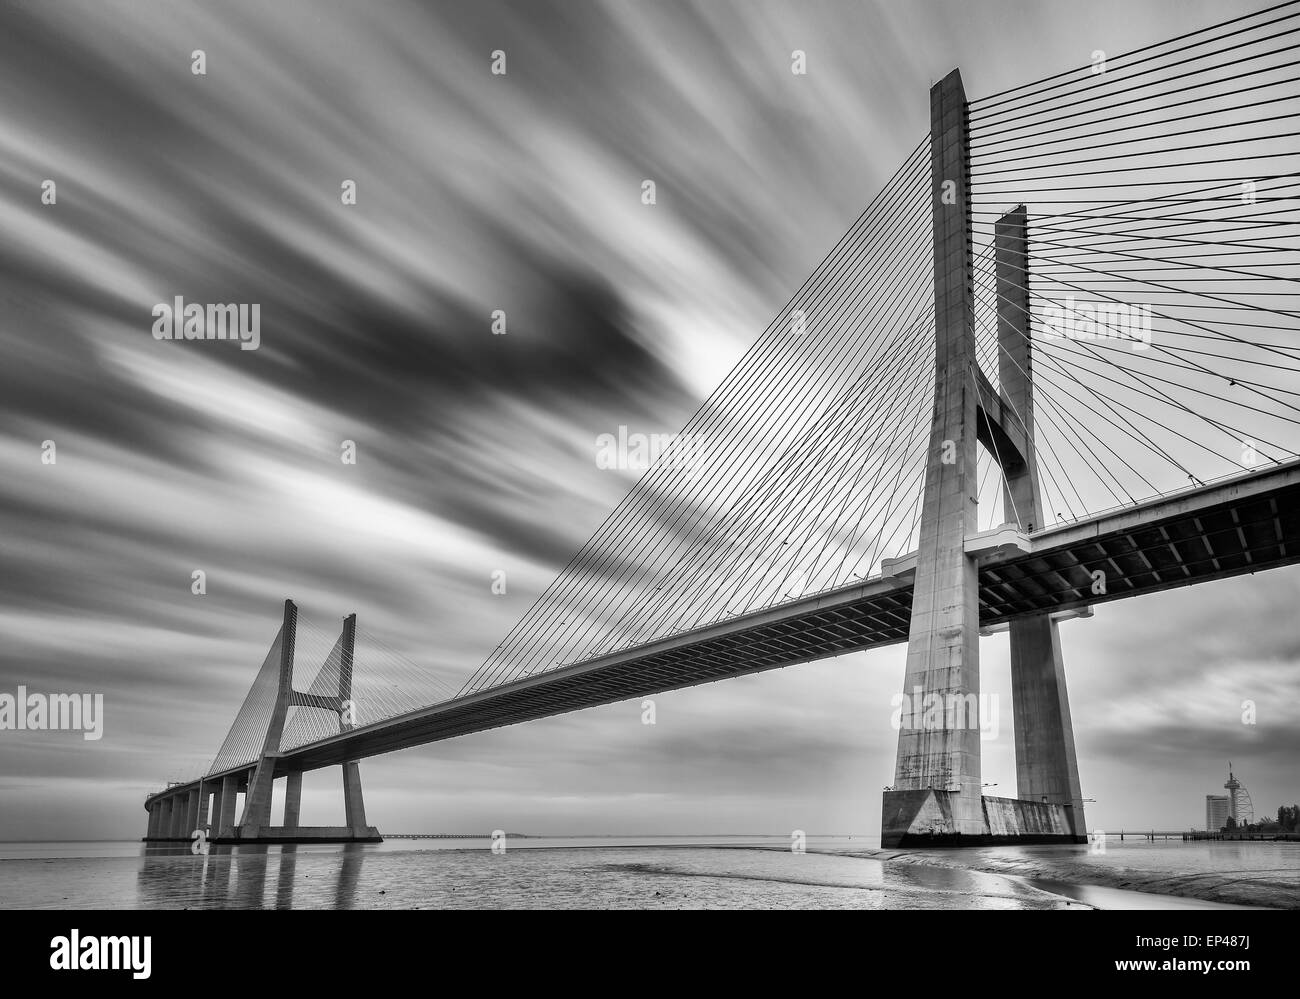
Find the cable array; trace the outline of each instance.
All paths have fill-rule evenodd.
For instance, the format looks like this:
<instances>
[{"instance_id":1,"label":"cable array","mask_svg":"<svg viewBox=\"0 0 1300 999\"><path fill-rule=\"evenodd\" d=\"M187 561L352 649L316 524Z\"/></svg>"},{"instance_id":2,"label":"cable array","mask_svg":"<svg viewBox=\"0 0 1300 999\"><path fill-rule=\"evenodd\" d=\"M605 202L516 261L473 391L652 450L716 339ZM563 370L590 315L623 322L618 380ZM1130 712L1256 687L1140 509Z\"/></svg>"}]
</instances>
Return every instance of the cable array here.
<instances>
[{"instance_id":1,"label":"cable array","mask_svg":"<svg viewBox=\"0 0 1300 999\"><path fill-rule=\"evenodd\" d=\"M1034 444L1047 526L1294 457L1300 452L1300 159L1300 5L1295 0L1112 58L1036 81L969 104L974 245L992 248L993 225L1003 213L1022 203L1028 209L1029 270L1026 288L1034 397ZM977 267L974 323L982 369L994 380L999 366L996 289Z\"/></svg>"},{"instance_id":2,"label":"cable array","mask_svg":"<svg viewBox=\"0 0 1300 999\"><path fill-rule=\"evenodd\" d=\"M274 709L278 688L283 632L281 626L220 749L207 770L209 775L254 762L259 758Z\"/></svg>"},{"instance_id":3,"label":"cable array","mask_svg":"<svg viewBox=\"0 0 1300 999\"><path fill-rule=\"evenodd\" d=\"M905 552L916 529L933 384L932 253L928 140L917 146L889 182L645 475L463 688L462 694L629 648L867 577L883 558Z\"/></svg>"},{"instance_id":4,"label":"cable array","mask_svg":"<svg viewBox=\"0 0 1300 999\"><path fill-rule=\"evenodd\" d=\"M1300 0L1290 1L969 103L974 298L968 321L976 349L968 387L989 413L1004 365L1020 366L998 336L1027 337L1033 413L1009 409L1032 445L1043 509L1035 530L1300 454L1300 51ZM356 634L349 722L331 707L291 707L281 744L283 750L532 675L605 656L870 578L882 560L915 549L934 396L934 281L930 140L918 146L673 441L464 685L415 664L367 633ZM277 637L208 773L256 761L274 706L282 635ZM324 698L344 694L342 640L299 623L295 689ZM997 219L1020 203L1028 207L1028 266L1025 282L1003 297L996 277L993 232ZM1000 454L981 451L976 466L980 529L1021 519L1004 487ZM1028 332L1000 332L998 312L1022 308Z\"/></svg>"},{"instance_id":5,"label":"cable array","mask_svg":"<svg viewBox=\"0 0 1300 999\"><path fill-rule=\"evenodd\" d=\"M395 651L366 630L356 628L350 687L342 712L315 706L291 706L279 746L285 752L338 734L348 727L358 727L394 717L454 696L457 686L445 673L424 667ZM294 689L313 695L338 698L343 692L343 635L333 639L299 620Z\"/></svg>"}]
</instances>

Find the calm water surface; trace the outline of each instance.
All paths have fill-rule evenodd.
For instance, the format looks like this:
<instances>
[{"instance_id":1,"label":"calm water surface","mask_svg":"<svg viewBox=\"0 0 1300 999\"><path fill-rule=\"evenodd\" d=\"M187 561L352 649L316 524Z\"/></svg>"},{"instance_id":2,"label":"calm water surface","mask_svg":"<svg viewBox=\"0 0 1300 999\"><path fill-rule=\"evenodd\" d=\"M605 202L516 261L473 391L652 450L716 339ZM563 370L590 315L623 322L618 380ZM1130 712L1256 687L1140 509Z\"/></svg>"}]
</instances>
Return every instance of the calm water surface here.
<instances>
[{"instance_id":1,"label":"calm water surface","mask_svg":"<svg viewBox=\"0 0 1300 999\"><path fill-rule=\"evenodd\" d=\"M1106 855L1090 856L1086 847L1014 847L916 852L881 851L870 837L808 837L808 853L792 854L787 837L512 838L504 855L491 853L488 839L396 840L366 846L312 845L234 848L213 846L205 857L182 846L146 847L137 842L0 843L0 908L844 908L1065 909L1214 907L1224 903L1300 908L1300 851L1295 844L1147 843L1109 844Z\"/></svg>"}]
</instances>

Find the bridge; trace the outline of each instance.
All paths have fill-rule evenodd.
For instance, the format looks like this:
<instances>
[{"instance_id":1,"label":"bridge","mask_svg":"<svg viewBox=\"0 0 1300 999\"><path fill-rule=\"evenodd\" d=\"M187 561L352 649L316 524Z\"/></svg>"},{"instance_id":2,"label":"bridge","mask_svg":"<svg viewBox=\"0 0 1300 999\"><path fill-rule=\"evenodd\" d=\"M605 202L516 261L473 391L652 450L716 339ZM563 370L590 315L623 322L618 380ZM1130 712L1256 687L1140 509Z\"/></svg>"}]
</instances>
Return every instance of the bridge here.
<instances>
[{"instance_id":1,"label":"bridge","mask_svg":"<svg viewBox=\"0 0 1300 999\"><path fill-rule=\"evenodd\" d=\"M1300 562L1300 215L1297 206L1300 6L1294 0L970 102L956 69L930 90L931 130L641 480L477 670L459 685L422 668L389 652L360 653L353 614L326 654L307 656L311 682L297 683L298 607L286 600L280 629L220 750L203 776L147 796L148 840L186 840L198 830L227 843L379 839L366 820L358 762L371 756L590 707L892 644L908 645L894 783L883 795L884 846L1084 841L1087 833L1058 623L1110 602ZM983 796L978 715L980 635L1010 632L1017 797ZM302 773L341 766L346 824L337 828L299 825ZM285 781L283 821L272 823L272 787Z\"/></svg>"}]
</instances>

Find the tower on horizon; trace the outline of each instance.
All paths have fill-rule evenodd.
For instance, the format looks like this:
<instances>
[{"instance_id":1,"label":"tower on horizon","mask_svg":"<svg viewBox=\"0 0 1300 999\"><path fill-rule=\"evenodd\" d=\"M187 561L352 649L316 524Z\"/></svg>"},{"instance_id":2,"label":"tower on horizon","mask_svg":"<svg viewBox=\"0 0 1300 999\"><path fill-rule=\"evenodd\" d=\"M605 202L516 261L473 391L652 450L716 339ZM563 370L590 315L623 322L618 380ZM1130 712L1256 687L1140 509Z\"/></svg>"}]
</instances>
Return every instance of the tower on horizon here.
<instances>
[{"instance_id":1,"label":"tower on horizon","mask_svg":"<svg viewBox=\"0 0 1300 999\"><path fill-rule=\"evenodd\" d=\"M1238 818L1237 802L1241 784L1235 777L1232 770L1232 765L1229 761L1229 777L1227 782L1225 782L1224 787L1228 792L1227 796L1227 816L1232 818L1235 824Z\"/></svg>"}]
</instances>

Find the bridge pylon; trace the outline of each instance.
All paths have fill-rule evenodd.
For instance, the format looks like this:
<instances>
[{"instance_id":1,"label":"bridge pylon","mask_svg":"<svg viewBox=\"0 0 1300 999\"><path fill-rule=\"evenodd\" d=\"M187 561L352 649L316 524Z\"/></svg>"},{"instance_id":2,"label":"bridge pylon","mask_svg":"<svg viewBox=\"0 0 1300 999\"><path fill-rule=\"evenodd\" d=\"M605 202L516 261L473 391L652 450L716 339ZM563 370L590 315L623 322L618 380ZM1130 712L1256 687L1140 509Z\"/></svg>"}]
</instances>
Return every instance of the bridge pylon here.
<instances>
[{"instance_id":1,"label":"bridge pylon","mask_svg":"<svg viewBox=\"0 0 1300 999\"><path fill-rule=\"evenodd\" d=\"M353 728L352 682L355 653L356 614L345 617L339 646L340 672L336 695L301 692L293 688L293 670L297 609L291 600L285 600L281 661L276 700L264 741L262 753L250 777L241 823L233 829L231 838L239 842L260 841L362 840L375 842L381 838L375 828L366 825L362 790L358 761L349 761L342 764L345 816L345 825L341 827L302 827L299 823L302 783L302 770L286 770L280 762L280 748L289 708L326 710L339 715L340 732ZM273 780L282 774L286 778L283 825L271 825L271 789Z\"/></svg>"},{"instance_id":2,"label":"bridge pylon","mask_svg":"<svg viewBox=\"0 0 1300 999\"><path fill-rule=\"evenodd\" d=\"M981 844L985 842L1082 841L1082 807L1056 622L1046 614L1012 624L1013 689L1019 799L982 796L979 649L979 552L1011 544L1038 524L1038 475L1033 460L1025 218L1023 206L999 222L995 248L999 290L1009 292L999 303L999 392L979 368L974 333L974 288L967 102L959 71L955 70L931 89L931 168L936 351L934 405L923 492L894 785L883 794L882 846ZM977 528L977 446L982 443L1003 468L1007 508L1017 523L983 536Z\"/></svg>"},{"instance_id":3,"label":"bridge pylon","mask_svg":"<svg viewBox=\"0 0 1300 999\"><path fill-rule=\"evenodd\" d=\"M376 828L367 825L358 761L342 763L345 821L343 826L302 827L299 822L302 788L302 769L287 767L282 742L289 709L318 709L338 714L340 733L354 728L353 679L355 652L356 614L346 617L337 647L340 659L337 693L300 692L293 687L298 610L292 600L286 600L281 631L217 759L223 763L197 782L170 787L145 801L150 815L146 840L179 840L191 838L197 828L217 843L381 841ZM252 759L242 752L226 753L231 742L242 745L249 732L240 724L244 718L265 719L265 730L252 726L258 748ZM276 778L285 777L283 824L272 824L272 794ZM243 812L236 821L237 796L244 795ZM278 643L279 656L272 659ZM331 674L321 673L327 683ZM265 697L268 686L274 691Z\"/></svg>"}]
</instances>

